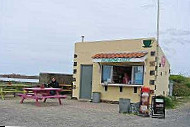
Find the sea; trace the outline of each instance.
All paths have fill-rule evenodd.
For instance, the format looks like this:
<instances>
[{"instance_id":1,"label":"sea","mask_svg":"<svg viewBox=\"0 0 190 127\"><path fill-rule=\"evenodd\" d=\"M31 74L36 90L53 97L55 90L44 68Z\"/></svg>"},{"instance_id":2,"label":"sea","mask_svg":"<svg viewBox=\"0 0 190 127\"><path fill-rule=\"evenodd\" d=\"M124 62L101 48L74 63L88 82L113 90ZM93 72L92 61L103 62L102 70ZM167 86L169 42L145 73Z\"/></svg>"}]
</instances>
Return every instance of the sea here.
<instances>
[{"instance_id":1,"label":"sea","mask_svg":"<svg viewBox=\"0 0 190 127\"><path fill-rule=\"evenodd\" d=\"M0 77L0 81L9 81L22 82L35 83L39 83L39 79L27 79L13 78L4 78Z\"/></svg>"}]
</instances>

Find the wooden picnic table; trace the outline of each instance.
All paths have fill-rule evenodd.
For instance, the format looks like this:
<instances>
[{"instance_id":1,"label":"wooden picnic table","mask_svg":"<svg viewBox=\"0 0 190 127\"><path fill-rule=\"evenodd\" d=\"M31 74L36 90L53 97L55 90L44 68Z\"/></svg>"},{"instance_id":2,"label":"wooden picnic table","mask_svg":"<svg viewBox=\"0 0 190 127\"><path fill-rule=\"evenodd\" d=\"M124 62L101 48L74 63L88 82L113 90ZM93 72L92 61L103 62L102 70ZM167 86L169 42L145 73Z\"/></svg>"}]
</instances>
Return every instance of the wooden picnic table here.
<instances>
[{"instance_id":1,"label":"wooden picnic table","mask_svg":"<svg viewBox=\"0 0 190 127\"><path fill-rule=\"evenodd\" d=\"M31 87L27 85L14 84L16 85L11 84L13 85L2 84L4 85L0 85L0 94L3 101L5 96L7 93L13 93L15 97L16 92L17 93L24 93L23 88L26 87Z\"/></svg>"},{"instance_id":2,"label":"wooden picnic table","mask_svg":"<svg viewBox=\"0 0 190 127\"><path fill-rule=\"evenodd\" d=\"M67 96L65 95L60 95L60 93L59 92L63 89L59 88L25 88L23 89L27 92L23 94L20 94L21 98L22 98L20 102L22 104L25 99L35 99L36 101L36 106L40 106L39 104L39 100L43 100L43 98L45 103L47 99L50 98L57 98L59 102L60 106L62 104L61 102L61 98L65 99ZM50 95L50 91L54 91L57 93L54 95ZM32 91L33 93L30 92Z\"/></svg>"}]
</instances>

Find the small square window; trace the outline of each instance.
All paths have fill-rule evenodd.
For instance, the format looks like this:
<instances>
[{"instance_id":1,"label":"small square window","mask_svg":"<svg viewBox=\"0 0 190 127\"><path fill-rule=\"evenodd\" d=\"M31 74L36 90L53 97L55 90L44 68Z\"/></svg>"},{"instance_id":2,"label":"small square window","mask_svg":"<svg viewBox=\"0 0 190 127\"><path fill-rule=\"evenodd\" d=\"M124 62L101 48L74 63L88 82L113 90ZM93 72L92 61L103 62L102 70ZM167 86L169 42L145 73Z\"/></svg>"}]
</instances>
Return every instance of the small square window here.
<instances>
[{"instance_id":1,"label":"small square window","mask_svg":"<svg viewBox=\"0 0 190 127\"><path fill-rule=\"evenodd\" d=\"M134 93L137 93L137 87L134 87Z\"/></svg>"},{"instance_id":2,"label":"small square window","mask_svg":"<svg viewBox=\"0 0 190 127\"><path fill-rule=\"evenodd\" d=\"M148 62L150 63L150 66L155 66L155 61Z\"/></svg>"},{"instance_id":3,"label":"small square window","mask_svg":"<svg viewBox=\"0 0 190 127\"><path fill-rule=\"evenodd\" d=\"M73 81L76 81L76 78L73 78Z\"/></svg>"},{"instance_id":4,"label":"small square window","mask_svg":"<svg viewBox=\"0 0 190 127\"><path fill-rule=\"evenodd\" d=\"M74 62L74 66L77 66L77 62Z\"/></svg>"},{"instance_id":5,"label":"small square window","mask_svg":"<svg viewBox=\"0 0 190 127\"><path fill-rule=\"evenodd\" d=\"M155 71L153 70L151 70L150 73L150 75L155 75Z\"/></svg>"},{"instance_id":6,"label":"small square window","mask_svg":"<svg viewBox=\"0 0 190 127\"><path fill-rule=\"evenodd\" d=\"M76 74L77 73L77 69L74 69L73 72L73 74Z\"/></svg>"},{"instance_id":7,"label":"small square window","mask_svg":"<svg viewBox=\"0 0 190 127\"><path fill-rule=\"evenodd\" d=\"M155 80L150 80L149 84L150 82L150 85L154 85L155 84Z\"/></svg>"},{"instance_id":8,"label":"small square window","mask_svg":"<svg viewBox=\"0 0 190 127\"><path fill-rule=\"evenodd\" d=\"M77 54L74 54L74 58L77 58Z\"/></svg>"},{"instance_id":9,"label":"small square window","mask_svg":"<svg viewBox=\"0 0 190 127\"><path fill-rule=\"evenodd\" d=\"M161 67L161 63L159 63L159 67Z\"/></svg>"},{"instance_id":10,"label":"small square window","mask_svg":"<svg viewBox=\"0 0 190 127\"><path fill-rule=\"evenodd\" d=\"M151 56L155 56L155 51L151 51Z\"/></svg>"}]
</instances>

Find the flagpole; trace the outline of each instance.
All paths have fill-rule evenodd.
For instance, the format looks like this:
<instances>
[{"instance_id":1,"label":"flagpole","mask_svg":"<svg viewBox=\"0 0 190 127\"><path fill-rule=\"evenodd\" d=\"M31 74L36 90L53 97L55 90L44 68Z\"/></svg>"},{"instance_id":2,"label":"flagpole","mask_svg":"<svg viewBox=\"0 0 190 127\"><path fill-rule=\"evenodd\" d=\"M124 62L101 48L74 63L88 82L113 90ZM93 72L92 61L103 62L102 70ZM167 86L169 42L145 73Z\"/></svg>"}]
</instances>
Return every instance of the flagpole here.
<instances>
[{"instance_id":1,"label":"flagpole","mask_svg":"<svg viewBox=\"0 0 190 127\"><path fill-rule=\"evenodd\" d=\"M157 47L156 48L157 51L156 52L157 52L157 58L156 58L156 82L157 82L157 77L158 77L158 68L160 68L158 67L159 66L159 29L160 29L160 26L159 26L160 25L160 0L157 0ZM157 84L157 83L156 83Z\"/></svg>"},{"instance_id":2,"label":"flagpole","mask_svg":"<svg viewBox=\"0 0 190 127\"><path fill-rule=\"evenodd\" d=\"M160 13L160 0L157 0L157 42L159 45L159 27Z\"/></svg>"}]
</instances>

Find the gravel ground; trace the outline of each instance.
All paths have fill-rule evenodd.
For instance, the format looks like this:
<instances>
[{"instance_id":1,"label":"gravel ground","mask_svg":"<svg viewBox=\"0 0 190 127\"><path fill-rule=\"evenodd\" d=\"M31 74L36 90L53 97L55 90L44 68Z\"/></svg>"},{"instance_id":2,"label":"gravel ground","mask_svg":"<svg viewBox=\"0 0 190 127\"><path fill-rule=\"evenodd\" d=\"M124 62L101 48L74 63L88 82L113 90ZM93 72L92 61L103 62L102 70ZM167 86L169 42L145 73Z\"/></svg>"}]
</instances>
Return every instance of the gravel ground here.
<instances>
[{"instance_id":1,"label":"gravel ground","mask_svg":"<svg viewBox=\"0 0 190 127\"><path fill-rule=\"evenodd\" d=\"M190 103L187 103L179 108L174 110L166 110L166 119L146 118L133 115L123 114L118 114L118 105L114 104L98 103L98 104L87 102L80 102L76 100L62 100L63 105L59 105L57 99L49 99L46 103L40 102L41 106L36 108L34 100L26 100L23 104L19 104L20 98L16 97L16 98L11 97L4 100L0 100L0 125L13 126L17 126L38 127L42 126L44 127L57 126L61 126L68 127L66 126L79 127L117 127L143 127L141 126L148 127L153 127L157 126L162 127L190 127L190 120L189 122L190 114Z\"/></svg>"}]
</instances>

